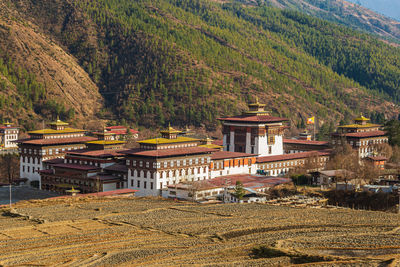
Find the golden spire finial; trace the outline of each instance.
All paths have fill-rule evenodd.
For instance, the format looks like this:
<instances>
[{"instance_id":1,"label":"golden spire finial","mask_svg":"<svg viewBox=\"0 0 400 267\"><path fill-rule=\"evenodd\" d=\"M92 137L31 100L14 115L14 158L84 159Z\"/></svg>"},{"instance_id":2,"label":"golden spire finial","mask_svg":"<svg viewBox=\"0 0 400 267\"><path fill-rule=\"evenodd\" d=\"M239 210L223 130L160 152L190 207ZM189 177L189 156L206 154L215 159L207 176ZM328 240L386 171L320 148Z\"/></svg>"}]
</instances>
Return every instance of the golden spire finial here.
<instances>
[{"instance_id":1,"label":"golden spire finial","mask_svg":"<svg viewBox=\"0 0 400 267\"><path fill-rule=\"evenodd\" d=\"M259 104L259 100L257 95L256 98L256 104Z\"/></svg>"},{"instance_id":2,"label":"golden spire finial","mask_svg":"<svg viewBox=\"0 0 400 267\"><path fill-rule=\"evenodd\" d=\"M56 122L60 121L59 116L58 114L57 117L56 121L58 121Z\"/></svg>"}]
</instances>

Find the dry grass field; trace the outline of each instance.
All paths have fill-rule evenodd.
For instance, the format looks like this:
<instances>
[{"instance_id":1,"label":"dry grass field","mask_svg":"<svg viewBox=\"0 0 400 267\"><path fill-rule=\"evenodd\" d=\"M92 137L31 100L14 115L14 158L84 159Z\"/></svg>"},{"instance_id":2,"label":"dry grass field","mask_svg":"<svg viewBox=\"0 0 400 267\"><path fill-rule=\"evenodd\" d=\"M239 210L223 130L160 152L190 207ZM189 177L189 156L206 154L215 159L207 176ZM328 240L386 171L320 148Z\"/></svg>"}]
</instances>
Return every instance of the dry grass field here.
<instances>
[{"instance_id":1,"label":"dry grass field","mask_svg":"<svg viewBox=\"0 0 400 267\"><path fill-rule=\"evenodd\" d=\"M9 266L139 266L150 265L169 266L173 265L240 266L285 266L301 262L305 265L322 266L400 266L400 215L379 212L325 209L315 209L283 207L260 204L235 204L205 205L151 198L99 198L91 197L18 202L11 213L6 209L0 210L0 265ZM283 255L270 255L266 257L257 257L252 254L252 249L260 245L279 251Z\"/></svg>"}]
</instances>

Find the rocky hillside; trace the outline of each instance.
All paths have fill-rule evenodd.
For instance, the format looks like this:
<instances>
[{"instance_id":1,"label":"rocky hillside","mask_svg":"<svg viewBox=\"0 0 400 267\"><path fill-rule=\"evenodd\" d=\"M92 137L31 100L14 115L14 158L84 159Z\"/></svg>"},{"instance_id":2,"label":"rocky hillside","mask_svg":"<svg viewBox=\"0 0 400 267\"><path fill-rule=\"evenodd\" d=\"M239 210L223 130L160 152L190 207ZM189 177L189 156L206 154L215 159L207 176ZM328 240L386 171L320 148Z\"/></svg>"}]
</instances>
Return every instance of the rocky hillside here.
<instances>
[{"instance_id":1,"label":"rocky hillside","mask_svg":"<svg viewBox=\"0 0 400 267\"><path fill-rule=\"evenodd\" d=\"M56 112L66 119L95 119L96 115L103 105L103 98L99 93L99 89L76 59L50 35L46 34L41 27L27 20L22 19L19 13L0 4L3 13L0 22L0 47L3 71L0 75L4 87L1 94L4 99L1 115L5 118L11 118L16 117L24 122L30 122L29 126L33 127L32 123L41 116L50 119Z\"/></svg>"},{"instance_id":2,"label":"rocky hillside","mask_svg":"<svg viewBox=\"0 0 400 267\"><path fill-rule=\"evenodd\" d=\"M227 2L166 0L121 1L101 0L92 1L50 0L45 2L30 0L7 1L0 3L0 52L2 71L0 93L1 117L15 117L28 129L44 118L48 119L58 113L64 118L84 125L97 118L112 120L137 126L154 127L165 124L207 126L210 130L217 127L216 117L239 113L256 94L274 114L289 117L295 125L307 116L317 115L321 122L346 120L360 112L370 115L385 113L390 117L399 114L400 50L365 34L292 11Z\"/></svg>"},{"instance_id":3,"label":"rocky hillside","mask_svg":"<svg viewBox=\"0 0 400 267\"><path fill-rule=\"evenodd\" d=\"M347 1L352 2L378 12L385 15L386 16L393 18L399 21L400 21L400 2L397 0L382 0L378 1L374 0L349 0Z\"/></svg>"}]
</instances>

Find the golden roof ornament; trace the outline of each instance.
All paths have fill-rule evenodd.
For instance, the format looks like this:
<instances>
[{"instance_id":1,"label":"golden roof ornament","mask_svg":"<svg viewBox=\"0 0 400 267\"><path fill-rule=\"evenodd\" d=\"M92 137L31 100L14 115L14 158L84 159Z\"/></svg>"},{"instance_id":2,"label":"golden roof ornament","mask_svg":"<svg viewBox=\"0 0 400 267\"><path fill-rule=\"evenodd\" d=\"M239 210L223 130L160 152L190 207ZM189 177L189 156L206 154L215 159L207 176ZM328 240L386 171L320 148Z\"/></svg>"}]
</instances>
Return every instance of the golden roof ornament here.
<instances>
[{"instance_id":1,"label":"golden roof ornament","mask_svg":"<svg viewBox=\"0 0 400 267\"><path fill-rule=\"evenodd\" d=\"M171 126L170 122L169 121L169 125L167 129L165 130L159 131L162 133L166 134L181 133L181 131L177 130L172 127Z\"/></svg>"}]
</instances>

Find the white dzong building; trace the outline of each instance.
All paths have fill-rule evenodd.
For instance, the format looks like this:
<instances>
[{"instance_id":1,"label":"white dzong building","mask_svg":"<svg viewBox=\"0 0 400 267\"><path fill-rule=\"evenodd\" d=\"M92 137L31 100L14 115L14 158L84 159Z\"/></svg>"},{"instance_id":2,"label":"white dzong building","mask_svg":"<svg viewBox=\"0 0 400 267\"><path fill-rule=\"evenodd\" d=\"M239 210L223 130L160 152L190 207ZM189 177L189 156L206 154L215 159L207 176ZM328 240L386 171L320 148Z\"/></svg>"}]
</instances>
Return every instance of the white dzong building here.
<instances>
[{"instance_id":1,"label":"white dzong building","mask_svg":"<svg viewBox=\"0 0 400 267\"><path fill-rule=\"evenodd\" d=\"M223 146L225 151L248 153L249 154L255 154L259 156L266 156L283 155L283 134L286 127L284 123L288 119L271 116L269 112L264 110L266 104L260 104L257 99L256 103L249 104L249 110L238 116L219 118L223 123Z\"/></svg>"}]
</instances>

